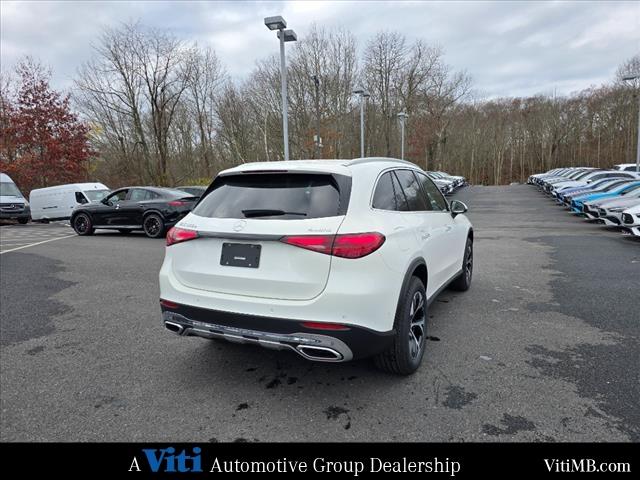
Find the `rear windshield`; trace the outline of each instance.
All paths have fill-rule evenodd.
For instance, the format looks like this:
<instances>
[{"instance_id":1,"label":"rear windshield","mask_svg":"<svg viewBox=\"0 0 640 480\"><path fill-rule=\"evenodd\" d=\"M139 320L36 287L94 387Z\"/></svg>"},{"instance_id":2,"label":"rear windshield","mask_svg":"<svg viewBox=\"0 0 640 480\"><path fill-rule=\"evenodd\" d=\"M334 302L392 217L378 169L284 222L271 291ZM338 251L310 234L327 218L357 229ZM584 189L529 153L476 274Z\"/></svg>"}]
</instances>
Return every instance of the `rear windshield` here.
<instances>
[{"instance_id":1,"label":"rear windshield","mask_svg":"<svg viewBox=\"0 0 640 480\"><path fill-rule=\"evenodd\" d=\"M193 196L193 195L189 193L179 189L166 188L162 188L161 191L164 196L167 196L179 198L188 198L189 196Z\"/></svg>"},{"instance_id":2,"label":"rear windshield","mask_svg":"<svg viewBox=\"0 0 640 480\"><path fill-rule=\"evenodd\" d=\"M292 219L304 219L328 217L339 215L340 199L338 188L331 175L277 173L279 174L247 174L219 177L215 180L213 190L203 198L193 211L194 214L205 217L220 218Z\"/></svg>"}]
</instances>

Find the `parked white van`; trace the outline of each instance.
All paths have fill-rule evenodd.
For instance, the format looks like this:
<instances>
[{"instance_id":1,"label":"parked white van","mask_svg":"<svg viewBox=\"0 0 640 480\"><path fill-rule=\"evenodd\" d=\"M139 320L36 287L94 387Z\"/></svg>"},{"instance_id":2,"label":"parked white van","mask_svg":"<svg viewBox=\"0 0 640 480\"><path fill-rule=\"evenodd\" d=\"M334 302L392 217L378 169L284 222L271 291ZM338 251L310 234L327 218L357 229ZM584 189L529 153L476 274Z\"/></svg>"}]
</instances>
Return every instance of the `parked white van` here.
<instances>
[{"instance_id":1,"label":"parked white van","mask_svg":"<svg viewBox=\"0 0 640 480\"><path fill-rule=\"evenodd\" d=\"M73 210L76 206L94 201L100 201L110 191L107 186L101 183L76 183L31 190L29 201L31 205L31 216L33 221L47 221L69 219Z\"/></svg>"},{"instance_id":2,"label":"parked white van","mask_svg":"<svg viewBox=\"0 0 640 480\"><path fill-rule=\"evenodd\" d=\"M22 224L26 224L30 219L29 203L25 198L11 178L6 173L0 173L0 219L15 219Z\"/></svg>"}]
</instances>

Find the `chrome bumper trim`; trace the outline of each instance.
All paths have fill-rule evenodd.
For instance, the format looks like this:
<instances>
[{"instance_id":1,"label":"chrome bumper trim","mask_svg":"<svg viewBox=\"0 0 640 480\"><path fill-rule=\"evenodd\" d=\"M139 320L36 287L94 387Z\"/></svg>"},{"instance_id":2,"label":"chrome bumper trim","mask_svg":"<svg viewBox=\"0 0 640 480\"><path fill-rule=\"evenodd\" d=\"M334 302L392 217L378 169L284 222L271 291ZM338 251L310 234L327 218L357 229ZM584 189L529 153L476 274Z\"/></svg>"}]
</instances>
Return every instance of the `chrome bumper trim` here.
<instances>
[{"instance_id":1,"label":"chrome bumper trim","mask_svg":"<svg viewBox=\"0 0 640 480\"><path fill-rule=\"evenodd\" d=\"M164 311L163 316L165 327L173 333L182 336L197 336L210 339L219 338L235 343L247 343L259 345L266 348L280 350L289 349L294 351L302 357L310 360L328 362L343 362L351 360L353 356L351 349L339 339L325 335L305 333L299 333L285 334L259 331L196 321L174 312ZM316 357L309 353L315 351L322 353L333 352L335 358L331 358L324 355Z\"/></svg>"}]
</instances>

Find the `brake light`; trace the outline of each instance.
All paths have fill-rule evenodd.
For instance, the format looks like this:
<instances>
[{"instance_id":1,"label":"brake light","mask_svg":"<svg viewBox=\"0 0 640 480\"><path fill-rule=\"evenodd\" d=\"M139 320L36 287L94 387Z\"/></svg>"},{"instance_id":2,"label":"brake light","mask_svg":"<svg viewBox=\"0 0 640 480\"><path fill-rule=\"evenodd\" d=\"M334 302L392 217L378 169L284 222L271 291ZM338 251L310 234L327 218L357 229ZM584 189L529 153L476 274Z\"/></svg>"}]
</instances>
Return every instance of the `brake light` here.
<instances>
[{"instance_id":1,"label":"brake light","mask_svg":"<svg viewBox=\"0 0 640 480\"><path fill-rule=\"evenodd\" d=\"M167 300L161 299L160 300L160 305L166 308L175 309L179 307L179 304Z\"/></svg>"},{"instance_id":2,"label":"brake light","mask_svg":"<svg viewBox=\"0 0 640 480\"><path fill-rule=\"evenodd\" d=\"M315 235L293 236L286 236L281 239L282 242L288 244L309 250L344 258L360 258L370 254L382 246L385 240L385 236L377 232L371 232L367 233L330 235Z\"/></svg>"},{"instance_id":3,"label":"brake light","mask_svg":"<svg viewBox=\"0 0 640 480\"><path fill-rule=\"evenodd\" d=\"M168 232L166 238L166 246L170 246L179 243L198 238L198 232L194 230L190 230L184 229L177 227L172 227Z\"/></svg>"},{"instance_id":4,"label":"brake light","mask_svg":"<svg viewBox=\"0 0 640 480\"><path fill-rule=\"evenodd\" d=\"M336 235L332 250L332 255L345 258L360 258L370 254L382 246L385 240L384 235L376 232L371 233L351 234Z\"/></svg>"},{"instance_id":5,"label":"brake light","mask_svg":"<svg viewBox=\"0 0 640 480\"><path fill-rule=\"evenodd\" d=\"M169 201L168 204L169 206L178 207L185 206L186 204L186 202L179 200Z\"/></svg>"},{"instance_id":6,"label":"brake light","mask_svg":"<svg viewBox=\"0 0 640 480\"><path fill-rule=\"evenodd\" d=\"M350 330L349 328L341 324L321 322L303 322L300 324L304 327L311 329L322 330L339 331L343 331Z\"/></svg>"},{"instance_id":7,"label":"brake light","mask_svg":"<svg viewBox=\"0 0 640 480\"><path fill-rule=\"evenodd\" d=\"M306 236L287 236L282 238L281 241L285 243L309 250L315 251L326 254L331 254L331 249L334 237L333 236L317 235L308 235Z\"/></svg>"}]
</instances>

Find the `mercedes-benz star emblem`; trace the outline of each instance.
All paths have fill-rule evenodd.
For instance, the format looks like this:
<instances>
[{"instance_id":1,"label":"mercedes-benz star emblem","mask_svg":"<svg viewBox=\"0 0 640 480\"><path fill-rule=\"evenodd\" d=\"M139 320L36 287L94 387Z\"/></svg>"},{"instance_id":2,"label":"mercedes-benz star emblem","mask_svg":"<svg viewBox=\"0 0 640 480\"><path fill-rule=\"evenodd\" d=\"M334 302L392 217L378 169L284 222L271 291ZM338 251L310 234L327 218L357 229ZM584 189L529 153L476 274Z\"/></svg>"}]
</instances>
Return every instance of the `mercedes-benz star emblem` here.
<instances>
[{"instance_id":1,"label":"mercedes-benz star emblem","mask_svg":"<svg viewBox=\"0 0 640 480\"><path fill-rule=\"evenodd\" d=\"M247 222L244 220L240 220L242 221L239 221L233 225L233 230L236 232L238 232L244 229L246 225Z\"/></svg>"}]
</instances>

